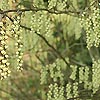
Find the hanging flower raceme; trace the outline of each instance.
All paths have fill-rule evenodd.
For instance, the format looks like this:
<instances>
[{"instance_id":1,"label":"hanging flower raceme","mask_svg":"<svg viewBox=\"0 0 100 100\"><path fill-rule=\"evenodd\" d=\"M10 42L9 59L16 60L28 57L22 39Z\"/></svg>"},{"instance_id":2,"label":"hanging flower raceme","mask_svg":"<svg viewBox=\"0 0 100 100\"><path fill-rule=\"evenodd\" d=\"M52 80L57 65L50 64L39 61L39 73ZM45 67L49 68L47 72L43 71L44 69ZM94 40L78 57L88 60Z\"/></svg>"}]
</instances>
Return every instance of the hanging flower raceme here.
<instances>
[{"instance_id":1,"label":"hanging flower raceme","mask_svg":"<svg viewBox=\"0 0 100 100\"><path fill-rule=\"evenodd\" d=\"M64 100L64 87L62 86L60 86L56 83L52 84L49 85L49 90L47 94L47 100Z\"/></svg>"},{"instance_id":2,"label":"hanging flower raceme","mask_svg":"<svg viewBox=\"0 0 100 100\"><path fill-rule=\"evenodd\" d=\"M83 26L86 31L86 38L87 48L89 49L93 46L98 47L100 43L100 10L98 6L92 5L90 8L90 12L86 11L88 12L83 12L81 20L81 21L82 28Z\"/></svg>"},{"instance_id":3,"label":"hanging flower raceme","mask_svg":"<svg viewBox=\"0 0 100 100\"><path fill-rule=\"evenodd\" d=\"M6 33L5 26L3 22L0 22L0 76L1 80L8 77L9 75L10 77L11 70L10 72L9 67L10 63L8 61L8 57L9 57L7 53L7 49L8 47L6 42L8 37Z\"/></svg>"},{"instance_id":4,"label":"hanging flower raceme","mask_svg":"<svg viewBox=\"0 0 100 100\"><path fill-rule=\"evenodd\" d=\"M98 60L93 62L92 69L93 74L92 77L93 91L93 93L95 93L99 90L100 86L100 81L98 81L100 78L100 59L98 59Z\"/></svg>"},{"instance_id":5,"label":"hanging flower raceme","mask_svg":"<svg viewBox=\"0 0 100 100\"><path fill-rule=\"evenodd\" d=\"M16 41L15 46L16 50L16 54L17 68L18 72L19 71L23 70L22 66L23 62L22 57L23 59L23 50L22 52L23 45L21 41L22 40L22 36L21 35L22 31L20 27L20 19L19 15L16 19L15 21L14 19L14 24L12 25L13 31L12 29L12 34L15 38Z\"/></svg>"}]
</instances>

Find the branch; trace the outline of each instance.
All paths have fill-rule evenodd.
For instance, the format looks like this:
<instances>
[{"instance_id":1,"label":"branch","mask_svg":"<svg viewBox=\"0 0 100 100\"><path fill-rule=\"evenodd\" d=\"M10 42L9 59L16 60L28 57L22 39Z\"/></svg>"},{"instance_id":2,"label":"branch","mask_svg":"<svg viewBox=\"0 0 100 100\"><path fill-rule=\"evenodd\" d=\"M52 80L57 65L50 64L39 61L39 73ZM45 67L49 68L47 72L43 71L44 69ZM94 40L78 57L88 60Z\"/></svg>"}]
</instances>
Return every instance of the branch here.
<instances>
[{"instance_id":1,"label":"branch","mask_svg":"<svg viewBox=\"0 0 100 100\"><path fill-rule=\"evenodd\" d=\"M75 11L67 10L63 11L55 10L50 10L45 8L41 8L33 7L34 8L30 8L20 9L15 9L3 10L5 11L1 10L0 13L1 14L5 14L11 12L20 12L33 11L37 12L38 11L45 11L49 13L56 14L78 14L76 15L80 14L80 11Z\"/></svg>"}]
</instances>

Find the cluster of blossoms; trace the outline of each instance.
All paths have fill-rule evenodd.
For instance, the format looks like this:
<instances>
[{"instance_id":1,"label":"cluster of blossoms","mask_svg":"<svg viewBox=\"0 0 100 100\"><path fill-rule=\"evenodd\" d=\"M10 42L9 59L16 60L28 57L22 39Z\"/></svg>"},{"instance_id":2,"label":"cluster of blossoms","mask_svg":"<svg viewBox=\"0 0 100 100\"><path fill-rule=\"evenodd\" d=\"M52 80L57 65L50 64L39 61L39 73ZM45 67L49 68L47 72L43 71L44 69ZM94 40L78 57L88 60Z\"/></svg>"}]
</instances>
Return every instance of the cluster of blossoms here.
<instances>
[{"instance_id":1,"label":"cluster of blossoms","mask_svg":"<svg viewBox=\"0 0 100 100\"><path fill-rule=\"evenodd\" d=\"M63 75L61 71L61 65L65 66L64 63L65 62L61 62L63 61L58 59L55 61L57 62L49 65L46 65L48 66L42 68L41 73L41 83L44 84L42 83L47 83L48 80L46 80L51 78L53 80L54 84L50 84L49 87L49 89L47 95L47 100L54 100L52 99L57 100L64 100L65 96L64 95L64 89L63 82L64 78L63 80ZM79 96L78 89L78 82L72 83L69 82L66 86L66 95L67 99L73 98L74 96L74 98ZM75 80L76 79L76 75L77 67L76 65L74 69L74 66L70 66L72 67L74 72L71 73L74 75L71 75L71 78ZM59 85L57 84L60 83ZM74 70L75 68L75 72ZM61 81L58 81L59 80Z\"/></svg>"},{"instance_id":2,"label":"cluster of blossoms","mask_svg":"<svg viewBox=\"0 0 100 100\"><path fill-rule=\"evenodd\" d=\"M86 89L90 86L89 81L89 75L90 71L89 73L89 67L87 66L85 66L84 73L84 88Z\"/></svg>"},{"instance_id":3,"label":"cluster of blossoms","mask_svg":"<svg viewBox=\"0 0 100 100\"><path fill-rule=\"evenodd\" d=\"M52 29L52 24L50 20L50 18L47 13L48 12L41 11L37 11L39 12L32 13L31 22L31 32L33 33L37 32L38 34L42 34L44 36L49 40L52 40L53 36L50 34L52 34L52 30L51 27Z\"/></svg>"},{"instance_id":4,"label":"cluster of blossoms","mask_svg":"<svg viewBox=\"0 0 100 100\"><path fill-rule=\"evenodd\" d=\"M79 70L79 83L85 82L84 81L84 67L80 67Z\"/></svg>"},{"instance_id":5,"label":"cluster of blossoms","mask_svg":"<svg viewBox=\"0 0 100 100\"><path fill-rule=\"evenodd\" d=\"M5 26L3 22L0 22L0 76L1 80L9 76L10 76L11 70L10 72L9 67L10 63L8 61L8 57L9 57L7 53L7 49L8 47L6 42L8 38L7 34L6 33Z\"/></svg>"},{"instance_id":6,"label":"cluster of blossoms","mask_svg":"<svg viewBox=\"0 0 100 100\"><path fill-rule=\"evenodd\" d=\"M59 80L60 84L63 84L64 80L63 76L64 76L61 70L63 69L61 69L62 65L61 66L62 63L61 62L65 63L61 60L57 59L55 63L47 65L45 66L47 67L43 67L41 70L41 84L46 83L47 83L48 80L47 79L49 78L55 82L58 82ZM63 65L64 65L64 64L63 63ZM48 76L50 77L47 77Z\"/></svg>"},{"instance_id":7,"label":"cluster of blossoms","mask_svg":"<svg viewBox=\"0 0 100 100\"><path fill-rule=\"evenodd\" d=\"M80 84L83 83L84 83L84 88L86 89L90 89L88 90L92 89L92 84L91 80L89 80L91 76L90 75L90 70L88 66L82 67L77 68L79 67L75 65L71 65L70 67L72 68L72 72L70 76L71 79L75 81L77 79L78 79ZM80 77L76 77L78 72L79 76Z\"/></svg>"},{"instance_id":8,"label":"cluster of blossoms","mask_svg":"<svg viewBox=\"0 0 100 100\"><path fill-rule=\"evenodd\" d=\"M72 84L69 82L66 86L66 95L67 99L69 99L73 97L71 91L72 93Z\"/></svg>"},{"instance_id":9,"label":"cluster of blossoms","mask_svg":"<svg viewBox=\"0 0 100 100\"><path fill-rule=\"evenodd\" d=\"M100 80L100 58L98 61L94 61L92 66L92 70L93 74L92 79L93 89L93 93L97 93L96 92L100 87L100 81L97 80Z\"/></svg>"},{"instance_id":10,"label":"cluster of blossoms","mask_svg":"<svg viewBox=\"0 0 100 100\"><path fill-rule=\"evenodd\" d=\"M66 86L66 95L67 99L74 98L79 96L78 87L78 82L73 83L73 84L69 82Z\"/></svg>"},{"instance_id":11,"label":"cluster of blossoms","mask_svg":"<svg viewBox=\"0 0 100 100\"><path fill-rule=\"evenodd\" d=\"M90 8L90 12L83 12L81 20L81 22L82 28L83 26L86 31L86 38L87 48L89 49L93 46L98 47L100 43L100 10L98 6L92 5Z\"/></svg>"},{"instance_id":12,"label":"cluster of blossoms","mask_svg":"<svg viewBox=\"0 0 100 100\"><path fill-rule=\"evenodd\" d=\"M71 67L72 70L72 73L71 73L70 77L72 80L76 80L77 77L76 76L77 76L77 73L79 73L79 83L83 83L84 82L84 88L86 88L87 89L91 85L89 84L89 77L91 77L89 76L90 75L90 71L88 66L85 66L85 67L79 67L79 70L78 70L78 66L77 65L71 65L70 67ZM78 71L79 71L79 72Z\"/></svg>"},{"instance_id":13,"label":"cluster of blossoms","mask_svg":"<svg viewBox=\"0 0 100 100\"><path fill-rule=\"evenodd\" d=\"M54 63L51 65L50 64L51 68L49 66L50 76L53 80L55 82L59 81L57 80L59 79L61 84L62 82L63 84L63 76L64 76L61 70L61 66L59 66Z\"/></svg>"},{"instance_id":14,"label":"cluster of blossoms","mask_svg":"<svg viewBox=\"0 0 100 100\"><path fill-rule=\"evenodd\" d=\"M2 0L0 1L1 5L1 8L4 10L9 9L8 0Z\"/></svg>"},{"instance_id":15,"label":"cluster of blossoms","mask_svg":"<svg viewBox=\"0 0 100 100\"><path fill-rule=\"evenodd\" d=\"M71 67L72 71L70 78L74 80L76 79L77 67L78 66L73 65L69 66Z\"/></svg>"},{"instance_id":16,"label":"cluster of blossoms","mask_svg":"<svg viewBox=\"0 0 100 100\"><path fill-rule=\"evenodd\" d=\"M44 3L43 0L33 0L33 6L36 7L41 7L39 8L43 7L42 8L44 7Z\"/></svg>"},{"instance_id":17,"label":"cluster of blossoms","mask_svg":"<svg viewBox=\"0 0 100 100\"><path fill-rule=\"evenodd\" d=\"M65 100L65 97L68 99L74 98L79 96L78 87L78 82L76 82L72 84L69 82L66 86L66 88L63 87L65 86L61 85L56 84L58 83L50 84L49 86L49 90L47 94L47 100ZM66 92L66 96L64 96L64 92L65 94ZM64 91L65 89L65 92Z\"/></svg>"},{"instance_id":18,"label":"cluster of blossoms","mask_svg":"<svg viewBox=\"0 0 100 100\"><path fill-rule=\"evenodd\" d=\"M100 59L96 60L98 61L93 61L92 70L92 75L90 75L91 72L88 66L83 67L79 67L79 83L84 83L84 89L93 90L93 93L96 93L100 87L100 81L98 81L100 78ZM91 79L92 76L92 81Z\"/></svg>"},{"instance_id":19,"label":"cluster of blossoms","mask_svg":"<svg viewBox=\"0 0 100 100\"><path fill-rule=\"evenodd\" d=\"M90 70L88 66L84 66L86 67L79 67L79 83L84 83L84 88L89 90L92 89L92 84L91 80L89 80L91 76L90 75Z\"/></svg>"},{"instance_id":20,"label":"cluster of blossoms","mask_svg":"<svg viewBox=\"0 0 100 100\"><path fill-rule=\"evenodd\" d=\"M73 97L78 97L79 96L78 87L78 82L74 82L76 83L73 83Z\"/></svg>"},{"instance_id":21,"label":"cluster of blossoms","mask_svg":"<svg viewBox=\"0 0 100 100\"><path fill-rule=\"evenodd\" d=\"M52 84L50 84L48 93L47 94L47 100L64 100L64 87L62 86L58 86L58 84L56 83Z\"/></svg>"},{"instance_id":22,"label":"cluster of blossoms","mask_svg":"<svg viewBox=\"0 0 100 100\"><path fill-rule=\"evenodd\" d=\"M68 0L63 0L63 2L60 0L48 0L49 3L48 8L51 9L55 9L55 7L58 11L59 10L63 11L66 6L66 1Z\"/></svg>"},{"instance_id":23,"label":"cluster of blossoms","mask_svg":"<svg viewBox=\"0 0 100 100\"><path fill-rule=\"evenodd\" d=\"M52 91L53 89L53 85L51 83L49 86L49 90L47 94L47 100L52 100L52 95L53 95Z\"/></svg>"},{"instance_id":24,"label":"cluster of blossoms","mask_svg":"<svg viewBox=\"0 0 100 100\"><path fill-rule=\"evenodd\" d=\"M43 11L43 13L41 12L37 12L33 14L31 19L32 27L31 25L32 32L37 32L38 34L45 33L45 31L48 26L49 21L48 23L49 19L48 21L45 14L44 13ZM46 25L45 26L45 24L46 24Z\"/></svg>"},{"instance_id":25,"label":"cluster of blossoms","mask_svg":"<svg viewBox=\"0 0 100 100\"><path fill-rule=\"evenodd\" d=\"M64 66L66 66L66 64L64 64L63 60L59 59L57 59L56 62L45 66L46 67L42 67L41 74L41 84L46 84L47 83L51 85L49 85L49 89L47 95L47 100L64 100L64 85L63 87L64 80L63 76L64 76L62 72L62 69L60 69ZM51 79L52 83L53 81L52 85L51 83L49 83Z\"/></svg>"},{"instance_id":26,"label":"cluster of blossoms","mask_svg":"<svg viewBox=\"0 0 100 100\"><path fill-rule=\"evenodd\" d=\"M23 58L22 60L23 56L23 50L22 52L23 45L21 41L22 39L22 35L21 37L22 30L20 28L20 18L19 15L16 19L15 21L14 19L14 24L12 26L13 31L12 29L12 35L15 37L16 43L15 42L16 53L17 67L18 71L24 70L23 69L22 67L23 63Z\"/></svg>"}]
</instances>

